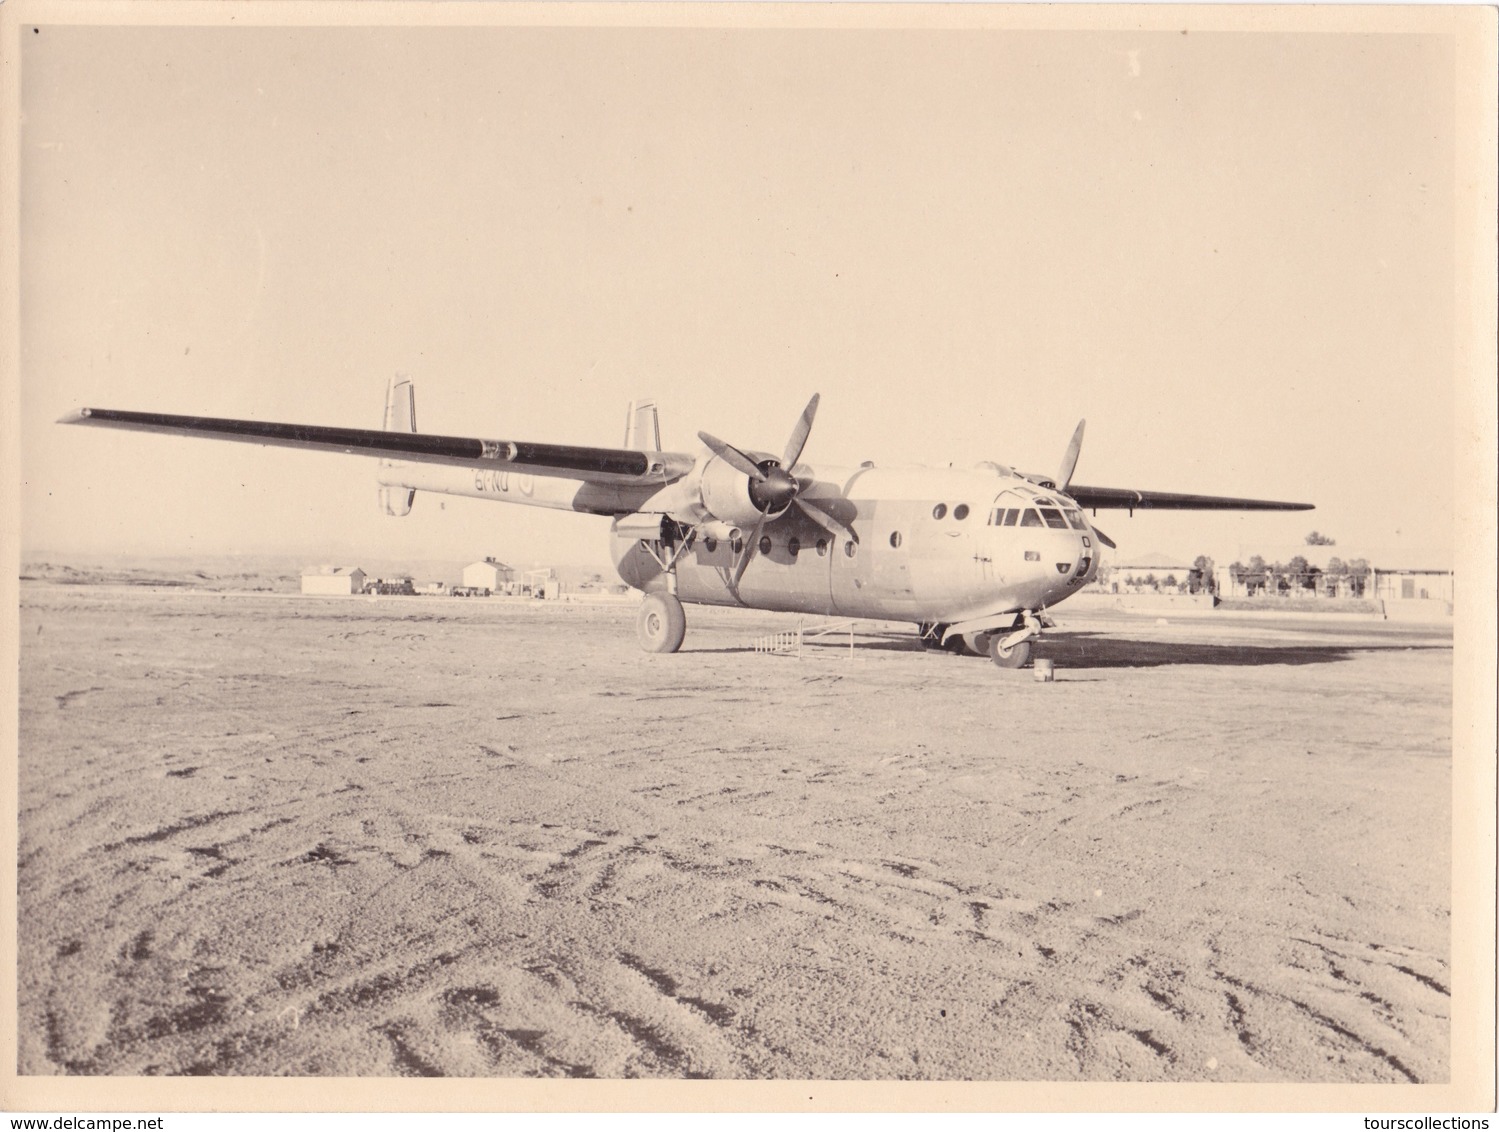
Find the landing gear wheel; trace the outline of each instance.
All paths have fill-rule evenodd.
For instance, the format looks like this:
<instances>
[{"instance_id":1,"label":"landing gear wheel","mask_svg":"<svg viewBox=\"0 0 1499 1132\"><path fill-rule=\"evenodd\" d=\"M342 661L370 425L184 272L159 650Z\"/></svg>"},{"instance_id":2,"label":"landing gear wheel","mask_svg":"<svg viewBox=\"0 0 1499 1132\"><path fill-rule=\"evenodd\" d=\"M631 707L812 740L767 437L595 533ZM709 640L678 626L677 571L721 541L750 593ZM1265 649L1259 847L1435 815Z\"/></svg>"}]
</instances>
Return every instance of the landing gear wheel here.
<instances>
[{"instance_id":1,"label":"landing gear wheel","mask_svg":"<svg viewBox=\"0 0 1499 1132\"><path fill-rule=\"evenodd\" d=\"M989 645L989 655L994 664L1002 668L1011 669L1021 668L1029 662L1032 652L1032 641L1028 639L1006 649L1002 642L1007 634L997 633L991 637Z\"/></svg>"},{"instance_id":2,"label":"landing gear wheel","mask_svg":"<svg viewBox=\"0 0 1499 1132\"><path fill-rule=\"evenodd\" d=\"M646 652L661 653L673 653L679 649L684 639L686 626L685 615L681 602L673 595L662 593L652 593L645 596L637 621L637 630L641 646Z\"/></svg>"}]
</instances>

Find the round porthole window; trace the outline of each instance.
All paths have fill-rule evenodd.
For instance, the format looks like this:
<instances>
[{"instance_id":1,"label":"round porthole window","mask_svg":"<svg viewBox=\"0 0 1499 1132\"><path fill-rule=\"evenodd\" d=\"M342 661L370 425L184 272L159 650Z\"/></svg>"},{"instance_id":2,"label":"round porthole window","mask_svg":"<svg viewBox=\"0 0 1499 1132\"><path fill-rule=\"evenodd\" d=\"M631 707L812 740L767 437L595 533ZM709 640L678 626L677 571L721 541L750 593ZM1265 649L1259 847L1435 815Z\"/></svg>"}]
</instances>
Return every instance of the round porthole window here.
<instances>
[{"instance_id":1,"label":"round porthole window","mask_svg":"<svg viewBox=\"0 0 1499 1132\"><path fill-rule=\"evenodd\" d=\"M890 536L889 540L891 547L896 548L900 547L902 542L902 537L900 531L893 531Z\"/></svg>"},{"instance_id":2,"label":"round porthole window","mask_svg":"<svg viewBox=\"0 0 1499 1132\"><path fill-rule=\"evenodd\" d=\"M851 558L855 557L857 550L857 544L852 541L850 541L845 544L845 551L846 557Z\"/></svg>"},{"instance_id":3,"label":"round porthole window","mask_svg":"<svg viewBox=\"0 0 1499 1132\"><path fill-rule=\"evenodd\" d=\"M947 510L945 503L938 503L933 509L932 515L934 519L941 520L946 516Z\"/></svg>"},{"instance_id":4,"label":"round porthole window","mask_svg":"<svg viewBox=\"0 0 1499 1132\"><path fill-rule=\"evenodd\" d=\"M787 546L788 553L794 558L799 554L800 548L800 543L797 538L793 537L789 539Z\"/></svg>"},{"instance_id":5,"label":"round porthole window","mask_svg":"<svg viewBox=\"0 0 1499 1132\"><path fill-rule=\"evenodd\" d=\"M717 539L711 536L707 536L704 541L705 550L710 553L715 552L717 545Z\"/></svg>"},{"instance_id":6,"label":"round porthole window","mask_svg":"<svg viewBox=\"0 0 1499 1132\"><path fill-rule=\"evenodd\" d=\"M766 535L761 538L759 542L759 550L761 554L770 554L772 549L773 544L770 536Z\"/></svg>"},{"instance_id":7,"label":"round porthole window","mask_svg":"<svg viewBox=\"0 0 1499 1132\"><path fill-rule=\"evenodd\" d=\"M967 504L958 504L953 511L953 516L955 520L962 521L969 515L969 508Z\"/></svg>"},{"instance_id":8,"label":"round porthole window","mask_svg":"<svg viewBox=\"0 0 1499 1132\"><path fill-rule=\"evenodd\" d=\"M735 538L731 540L731 549L734 554L737 555L741 553L743 549L743 540L740 538Z\"/></svg>"},{"instance_id":9,"label":"round porthole window","mask_svg":"<svg viewBox=\"0 0 1499 1132\"><path fill-rule=\"evenodd\" d=\"M819 557L826 555L828 550L828 543L826 539L818 539L816 543L816 551Z\"/></svg>"}]
</instances>

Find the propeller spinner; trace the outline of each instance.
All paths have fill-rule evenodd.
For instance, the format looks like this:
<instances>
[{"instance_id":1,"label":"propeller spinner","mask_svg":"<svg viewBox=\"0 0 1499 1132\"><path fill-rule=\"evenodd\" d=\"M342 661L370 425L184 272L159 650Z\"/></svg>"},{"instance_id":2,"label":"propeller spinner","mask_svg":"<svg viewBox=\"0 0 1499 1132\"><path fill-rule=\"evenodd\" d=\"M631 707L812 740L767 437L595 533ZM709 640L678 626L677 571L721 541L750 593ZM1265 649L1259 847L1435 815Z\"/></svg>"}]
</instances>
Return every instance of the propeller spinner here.
<instances>
[{"instance_id":1,"label":"propeller spinner","mask_svg":"<svg viewBox=\"0 0 1499 1132\"><path fill-rule=\"evenodd\" d=\"M736 587L750 561L757 552L761 531L769 517L780 514L795 504L799 512L830 532L857 541L852 531L811 501L797 498L804 486L791 472L799 459L809 436L820 398L814 394L796 423L780 460L767 459L758 463L743 451L706 432L699 432L699 438L715 455L747 477L749 499L760 513L735 570L732 583Z\"/></svg>"}]
</instances>

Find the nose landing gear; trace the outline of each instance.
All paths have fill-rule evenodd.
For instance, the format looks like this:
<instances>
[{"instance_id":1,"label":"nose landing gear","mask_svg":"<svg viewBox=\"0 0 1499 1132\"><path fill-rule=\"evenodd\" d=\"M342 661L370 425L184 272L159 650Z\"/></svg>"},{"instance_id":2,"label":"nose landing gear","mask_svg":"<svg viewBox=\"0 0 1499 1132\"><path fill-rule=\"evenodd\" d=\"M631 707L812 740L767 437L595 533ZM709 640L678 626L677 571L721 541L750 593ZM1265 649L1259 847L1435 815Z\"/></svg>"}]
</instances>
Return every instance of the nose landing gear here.
<instances>
[{"instance_id":1,"label":"nose landing gear","mask_svg":"<svg viewBox=\"0 0 1499 1132\"><path fill-rule=\"evenodd\" d=\"M1010 646L1005 645L1006 636L994 633L989 642L989 655L994 664L1002 668L1017 669L1026 665L1031 659L1033 644L1031 640L1027 639Z\"/></svg>"},{"instance_id":2,"label":"nose landing gear","mask_svg":"<svg viewBox=\"0 0 1499 1132\"><path fill-rule=\"evenodd\" d=\"M1004 668L1020 668L1030 662L1033 650L1033 643L1044 627L1052 627L1054 623L1047 614L1026 611L1015 614L997 615L954 624L924 623L919 626L919 638L923 646L988 657L998 666Z\"/></svg>"},{"instance_id":3,"label":"nose landing gear","mask_svg":"<svg viewBox=\"0 0 1499 1132\"><path fill-rule=\"evenodd\" d=\"M1000 667L1013 669L1023 667L1031 658L1034 639L1038 638L1044 623L1035 613L1024 611L1021 615L1023 624L1020 628L1009 633L995 633L990 637L988 653L993 663Z\"/></svg>"}]
</instances>

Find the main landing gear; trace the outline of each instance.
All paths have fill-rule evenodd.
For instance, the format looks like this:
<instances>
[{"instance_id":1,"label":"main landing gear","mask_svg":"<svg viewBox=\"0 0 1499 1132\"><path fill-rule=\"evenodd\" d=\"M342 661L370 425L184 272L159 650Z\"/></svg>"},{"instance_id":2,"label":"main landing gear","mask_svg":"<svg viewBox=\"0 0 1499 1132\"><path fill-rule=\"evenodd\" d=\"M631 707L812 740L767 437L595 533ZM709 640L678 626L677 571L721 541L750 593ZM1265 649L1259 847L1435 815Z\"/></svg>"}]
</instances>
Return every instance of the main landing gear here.
<instances>
[{"instance_id":1,"label":"main landing gear","mask_svg":"<svg viewBox=\"0 0 1499 1132\"><path fill-rule=\"evenodd\" d=\"M637 621L637 631L641 646L646 652L661 653L674 653L679 649L685 637L686 623L684 609L679 599L668 593L649 593L644 598Z\"/></svg>"}]
</instances>

